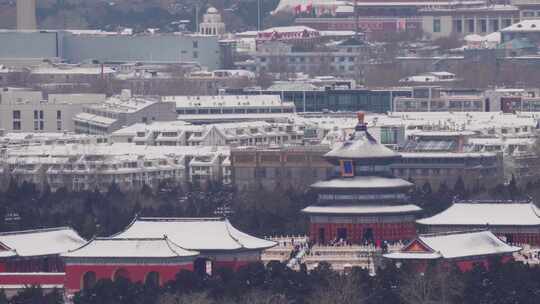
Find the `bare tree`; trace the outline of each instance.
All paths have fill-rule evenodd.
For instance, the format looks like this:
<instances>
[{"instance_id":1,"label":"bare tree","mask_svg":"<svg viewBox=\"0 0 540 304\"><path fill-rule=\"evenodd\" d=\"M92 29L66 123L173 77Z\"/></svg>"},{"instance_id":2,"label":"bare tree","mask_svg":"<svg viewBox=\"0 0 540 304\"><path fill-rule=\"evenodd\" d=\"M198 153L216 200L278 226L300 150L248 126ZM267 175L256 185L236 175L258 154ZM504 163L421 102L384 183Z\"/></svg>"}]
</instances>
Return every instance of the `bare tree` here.
<instances>
[{"instance_id":1,"label":"bare tree","mask_svg":"<svg viewBox=\"0 0 540 304\"><path fill-rule=\"evenodd\" d=\"M460 300L464 286L462 282L458 280L455 271L438 264L432 267L430 265L424 273L413 272L406 272L401 280L400 293L400 297L405 304L456 304L461 303Z\"/></svg>"},{"instance_id":2,"label":"bare tree","mask_svg":"<svg viewBox=\"0 0 540 304\"><path fill-rule=\"evenodd\" d=\"M193 293L181 295L166 293L161 295L158 300L158 304L212 304L217 303L209 297L206 293Z\"/></svg>"},{"instance_id":3,"label":"bare tree","mask_svg":"<svg viewBox=\"0 0 540 304\"><path fill-rule=\"evenodd\" d=\"M357 276L349 274L345 274L341 275L336 275L329 283L327 287L319 289L317 289L307 302L311 304L351 304L353 303L358 304L365 303L368 299L363 289L364 282L360 282Z\"/></svg>"}]
</instances>

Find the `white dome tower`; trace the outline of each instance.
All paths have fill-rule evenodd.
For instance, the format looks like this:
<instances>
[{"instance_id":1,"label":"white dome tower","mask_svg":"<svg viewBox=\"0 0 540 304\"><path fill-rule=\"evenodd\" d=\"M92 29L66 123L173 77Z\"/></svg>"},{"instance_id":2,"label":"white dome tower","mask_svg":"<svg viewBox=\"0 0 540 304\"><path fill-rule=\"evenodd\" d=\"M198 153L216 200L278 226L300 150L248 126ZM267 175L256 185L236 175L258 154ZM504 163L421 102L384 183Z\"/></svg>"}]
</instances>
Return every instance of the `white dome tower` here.
<instances>
[{"instance_id":1,"label":"white dome tower","mask_svg":"<svg viewBox=\"0 0 540 304\"><path fill-rule=\"evenodd\" d=\"M199 27L199 33L203 35L216 35L220 36L225 34L225 25L220 14L217 9L213 7L209 7L203 17L203 21Z\"/></svg>"}]
</instances>

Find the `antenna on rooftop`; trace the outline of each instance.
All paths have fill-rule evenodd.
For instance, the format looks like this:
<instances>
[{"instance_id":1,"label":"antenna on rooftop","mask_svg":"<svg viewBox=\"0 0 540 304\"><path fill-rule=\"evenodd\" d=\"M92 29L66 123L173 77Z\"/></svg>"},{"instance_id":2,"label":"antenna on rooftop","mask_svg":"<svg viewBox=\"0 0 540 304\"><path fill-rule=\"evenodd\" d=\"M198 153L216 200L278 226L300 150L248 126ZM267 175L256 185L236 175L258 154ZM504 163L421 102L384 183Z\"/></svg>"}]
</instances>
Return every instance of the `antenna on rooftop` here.
<instances>
[{"instance_id":1,"label":"antenna on rooftop","mask_svg":"<svg viewBox=\"0 0 540 304\"><path fill-rule=\"evenodd\" d=\"M358 0L354 0L354 6L353 10L355 17L355 28L354 26L355 34L355 38L358 39L359 29L359 19L358 4Z\"/></svg>"}]
</instances>

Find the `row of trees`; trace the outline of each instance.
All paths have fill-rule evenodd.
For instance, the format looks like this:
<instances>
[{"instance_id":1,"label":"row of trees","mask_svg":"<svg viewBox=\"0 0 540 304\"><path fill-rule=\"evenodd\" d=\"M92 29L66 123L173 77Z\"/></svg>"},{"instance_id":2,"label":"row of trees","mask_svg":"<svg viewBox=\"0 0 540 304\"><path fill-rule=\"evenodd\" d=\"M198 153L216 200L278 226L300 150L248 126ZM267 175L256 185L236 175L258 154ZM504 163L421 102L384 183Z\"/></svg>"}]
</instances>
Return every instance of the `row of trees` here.
<instances>
[{"instance_id":1,"label":"row of trees","mask_svg":"<svg viewBox=\"0 0 540 304\"><path fill-rule=\"evenodd\" d=\"M0 192L0 231L30 229L42 227L70 226L76 229L83 237L108 236L122 230L137 215L146 216L189 217L228 216L234 225L244 231L258 236L288 234L306 234L307 219L300 211L307 206L316 202L316 195L309 191L300 193L292 189L284 189L269 191L262 188L240 191L218 184L211 184L203 190L190 187L183 189L176 185L160 185L156 191L145 185L140 191L123 192L113 183L107 192L92 191L72 192L62 189L53 193L46 186L44 190L38 190L35 185L25 182L19 184L11 180L7 188ZM435 189L428 183L418 186L412 193L412 201L424 209L424 216L433 215L447 208L456 197L463 198L492 197L504 199L523 197L526 193L537 197L532 183L524 189L519 189L514 179L506 186L500 185L488 191L484 189L468 189L460 177L454 185L441 184Z\"/></svg>"},{"instance_id":2,"label":"row of trees","mask_svg":"<svg viewBox=\"0 0 540 304\"><path fill-rule=\"evenodd\" d=\"M340 274L333 271L327 263L322 263L310 273L303 266L301 271L293 271L283 264L276 262L271 262L265 266L260 263L251 264L235 272L224 269L218 269L214 275L202 277L188 271L179 272L175 280L158 289L124 280L113 282L109 280L101 280L91 289L80 292L74 298L75 304L153 304L191 303L196 304L225 303L276 304L287 303L342 304L355 303L378 304L426 304L430 303L445 304L516 303L531 304L540 302L540 268L531 268L520 263L511 263L502 264L497 260L491 260L488 268L478 265L468 272L462 273L456 268L435 264L430 265L425 272L419 273L407 264L398 269L391 264L379 270L376 276L370 276L366 270L355 268L345 274Z\"/></svg>"}]
</instances>

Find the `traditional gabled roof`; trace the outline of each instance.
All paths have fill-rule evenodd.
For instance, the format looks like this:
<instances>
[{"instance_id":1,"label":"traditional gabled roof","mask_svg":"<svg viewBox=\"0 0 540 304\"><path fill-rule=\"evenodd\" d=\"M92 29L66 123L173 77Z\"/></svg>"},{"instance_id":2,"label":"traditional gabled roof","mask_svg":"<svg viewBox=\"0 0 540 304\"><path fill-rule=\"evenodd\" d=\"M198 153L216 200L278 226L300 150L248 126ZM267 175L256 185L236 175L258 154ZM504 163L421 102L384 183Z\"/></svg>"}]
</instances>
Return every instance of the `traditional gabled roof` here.
<instances>
[{"instance_id":1,"label":"traditional gabled roof","mask_svg":"<svg viewBox=\"0 0 540 304\"><path fill-rule=\"evenodd\" d=\"M18 256L25 257L34 256L53 255L63 253L73 249L77 248L86 243L86 240L79 236L77 232L71 228L67 227L57 227L59 228L38 229L34 230L18 231L0 233L0 243L8 247Z\"/></svg>"},{"instance_id":2,"label":"traditional gabled roof","mask_svg":"<svg viewBox=\"0 0 540 304\"><path fill-rule=\"evenodd\" d=\"M343 143L324 155L325 158L334 159L363 159L400 158L399 154L379 143L371 136L367 130L367 126L364 122L364 113L358 113L358 118L359 122L355 128L355 132L351 134L350 138L343 142Z\"/></svg>"},{"instance_id":3,"label":"traditional gabled roof","mask_svg":"<svg viewBox=\"0 0 540 304\"><path fill-rule=\"evenodd\" d=\"M439 258L452 259L468 257L504 254L509 254L521 250L520 247L511 246L498 239L494 234L487 230L477 230L473 231L468 231L441 233L420 235L416 240L414 240L400 252L385 254L384 257L392 259L435 259ZM417 250L422 247L424 250Z\"/></svg>"},{"instance_id":4,"label":"traditional gabled roof","mask_svg":"<svg viewBox=\"0 0 540 304\"><path fill-rule=\"evenodd\" d=\"M431 217L418 220L417 223L423 225L437 225L444 226L448 225L489 226L536 226L540 225L540 211L533 203L488 203L479 202L475 203L455 203L447 209Z\"/></svg>"},{"instance_id":5,"label":"traditional gabled roof","mask_svg":"<svg viewBox=\"0 0 540 304\"><path fill-rule=\"evenodd\" d=\"M389 188L409 188L413 186L413 184L403 179L399 178L386 177L376 176L355 176L355 177L344 179L333 179L325 181L320 181L315 183L311 185L312 188L319 189L323 188L344 189L354 188L355 189L366 189Z\"/></svg>"},{"instance_id":6,"label":"traditional gabled roof","mask_svg":"<svg viewBox=\"0 0 540 304\"><path fill-rule=\"evenodd\" d=\"M184 249L174 243L164 236L160 238L139 238L135 239L123 238L96 238L79 248L70 251L61 255L62 257L73 258L166 258L185 257L198 256L198 252Z\"/></svg>"},{"instance_id":7,"label":"traditional gabled roof","mask_svg":"<svg viewBox=\"0 0 540 304\"><path fill-rule=\"evenodd\" d=\"M404 205L382 205L352 205L330 206L308 206L302 210L303 213L312 214L393 214L416 213L421 211L422 209L415 205L410 204Z\"/></svg>"},{"instance_id":8,"label":"traditional gabled roof","mask_svg":"<svg viewBox=\"0 0 540 304\"><path fill-rule=\"evenodd\" d=\"M188 250L231 250L254 249L264 249L276 246L275 242L257 238L244 233L233 227L227 219L221 218L142 218L137 218L123 231L111 237L114 238L153 238L165 235L173 242L179 246Z\"/></svg>"}]
</instances>

